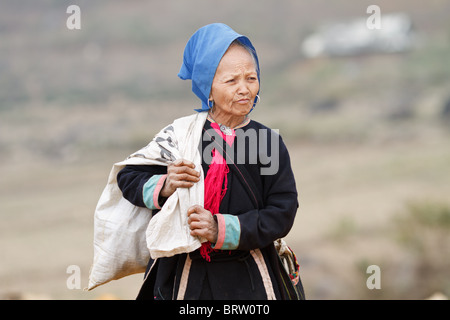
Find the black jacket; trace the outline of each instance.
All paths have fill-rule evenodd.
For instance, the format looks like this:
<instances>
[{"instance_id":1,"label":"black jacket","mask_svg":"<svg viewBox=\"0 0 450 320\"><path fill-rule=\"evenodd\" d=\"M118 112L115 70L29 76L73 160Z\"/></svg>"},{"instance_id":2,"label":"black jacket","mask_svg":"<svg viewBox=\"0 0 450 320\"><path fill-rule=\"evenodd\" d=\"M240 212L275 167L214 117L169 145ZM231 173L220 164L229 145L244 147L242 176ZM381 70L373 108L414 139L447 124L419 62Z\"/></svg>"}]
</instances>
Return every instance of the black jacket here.
<instances>
[{"instance_id":1,"label":"black jacket","mask_svg":"<svg viewBox=\"0 0 450 320\"><path fill-rule=\"evenodd\" d=\"M286 236L292 227L298 206L298 195L287 149L280 136L260 123L253 121L241 129L236 129L236 138L231 148L227 148L226 143L212 133L211 124L207 119L203 130L204 134L199 146L204 156L202 166L206 177L208 170L208 154L214 146L226 159L229 167L227 192L221 203L219 212L237 216L240 224L240 233L237 247L232 250L220 250L211 254L211 262L205 261L196 250L188 255L189 269L186 269L187 254L182 254L167 258L160 258L156 261L150 260L143 285L138 296L139 299L173 299L177 297L182 278L188 282L183 284L184 299L267 299L267 283L271 283L276 299L300 299L304 296L301 281L297 286L293 286L279 259L273 244L274 240ZM144 206L142 190L144 185L153 175L167 173L166 167L158 166L127 166L118 175L118 184L125 198L137 206ZM254 260L258 253L263 258ZM270 280L264 279L265 275L270 276Z\"/></svg>"}]
</instances>

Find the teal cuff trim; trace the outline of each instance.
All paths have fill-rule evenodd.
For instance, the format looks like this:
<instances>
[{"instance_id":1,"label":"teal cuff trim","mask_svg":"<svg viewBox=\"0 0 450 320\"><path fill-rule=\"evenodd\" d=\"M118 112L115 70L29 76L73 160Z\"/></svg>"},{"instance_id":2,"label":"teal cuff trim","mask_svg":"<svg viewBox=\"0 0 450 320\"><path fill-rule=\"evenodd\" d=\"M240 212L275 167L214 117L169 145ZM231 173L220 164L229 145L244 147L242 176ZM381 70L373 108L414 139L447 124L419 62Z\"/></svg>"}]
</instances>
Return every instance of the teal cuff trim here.
<instances>
[{"instance_id":1,"label":"teal cuff trim","mask_svg":"<svg viewBox=\"0 0 450 320\"><path fill-rule=\"evenodd\" d=\"M157 209L161 209L158 202L159 194L164 183L165 179L167 175L163 174L165 175L154 175L144 184L143 189L143 200L147 208L148 208L152 210Z\"/></svg>"},{"instance_id":2,"label":"teal cuff trim","mask_svg":"<svg viewBox=\"0 0 450 320\"><path fill-rule=\"evenodd\" d=\"M228 214L222 214L223 219L221 224L219 221L219 238L223 239L218 239L218 243L221 247L215 246L213 248L217 249L226 250L233 250L237 249L239 245L241 229L239 220L237 216Z\"/></svg>"}]
</instances>

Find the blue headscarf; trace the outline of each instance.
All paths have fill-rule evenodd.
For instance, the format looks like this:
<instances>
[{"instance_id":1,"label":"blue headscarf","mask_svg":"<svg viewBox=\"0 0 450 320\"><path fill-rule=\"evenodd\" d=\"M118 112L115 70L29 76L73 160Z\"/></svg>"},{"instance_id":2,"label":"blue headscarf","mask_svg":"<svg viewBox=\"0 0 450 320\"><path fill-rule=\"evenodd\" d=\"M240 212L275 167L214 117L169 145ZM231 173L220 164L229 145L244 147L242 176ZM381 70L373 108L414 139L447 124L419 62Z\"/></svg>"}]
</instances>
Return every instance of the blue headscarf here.
<instances>
[{"instance_id":1,"label":"blue headscarf","mask_svg":"<svg viewBox=\"0 0 450 320\"><path fill-rule=\"evenodd\" d=\"M227 25L220 23L214 23L205 26L196 31L191 37L187 43L184 52L182 65L178 75L182 80L192 79L192 91L199 97L202 102L202 108L195 111L208 111L210 107L208 101L214 76L219 63L221 59L233 41L237 39L244 45L251 49L257 65L257 69L258 81L260 77L259 70L259 64L255 49L248 38L237 33Z\"/></svg>"}]
</instances>

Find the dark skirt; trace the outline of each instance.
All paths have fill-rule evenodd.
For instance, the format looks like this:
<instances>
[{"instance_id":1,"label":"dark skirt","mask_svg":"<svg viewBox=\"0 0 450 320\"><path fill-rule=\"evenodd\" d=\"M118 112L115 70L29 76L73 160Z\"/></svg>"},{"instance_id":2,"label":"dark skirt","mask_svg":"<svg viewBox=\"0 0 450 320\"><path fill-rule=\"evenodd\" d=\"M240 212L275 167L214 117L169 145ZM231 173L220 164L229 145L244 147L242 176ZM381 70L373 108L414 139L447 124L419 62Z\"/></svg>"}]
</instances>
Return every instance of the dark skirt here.
<instances>
[{"instance_id":1,"label":"dark skirt","mask_svg":"<svg viewBox=\"0 0 450 320\"><path fill-rule=\"evenodd\" d=\"M138 296L137 300L172 300L176 299L195 300L260 300L275 299L292 300L304 299L304 294L301 282L294 286L281 264L274 247L270 246L266 248L247 251L237 250L212 252L210 263L202 258L197 250L189 254L182 254L167 258L160 258L156 260L150 260L145 279Z\"/></svg>"}]
</instances>

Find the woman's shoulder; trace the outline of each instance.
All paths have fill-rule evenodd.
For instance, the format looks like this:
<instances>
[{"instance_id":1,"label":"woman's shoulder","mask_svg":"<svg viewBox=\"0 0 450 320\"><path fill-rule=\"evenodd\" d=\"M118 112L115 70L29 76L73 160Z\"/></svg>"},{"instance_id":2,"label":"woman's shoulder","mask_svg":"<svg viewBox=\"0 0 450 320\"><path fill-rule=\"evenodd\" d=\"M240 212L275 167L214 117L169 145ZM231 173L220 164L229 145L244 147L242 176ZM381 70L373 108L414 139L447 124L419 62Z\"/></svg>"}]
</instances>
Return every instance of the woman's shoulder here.
<instances>
[{"instance_id":1,"label":"woman's shoulder","mask_svg":"<svg viewBox=\"0 0 450 320\"><path fill-rule=\"evenodd\" d=\"M248 125L249 128L262 129L266 129L270 130L272 129L258 121L252 119L252 121L251 119Z\"/></svg>"},{"instance_id":2,"label":"woman's shoulder","mask_svg":"<svg viewBox=\"0 0 450 320\"><path fill-rule=\"evenodd\" d=\"M273 135L275 135L279 137L281 140L280 130L275 128L271 128L255 120L251 120L246 128L249 129L257 130L258 135L259 134L263 131L267 131L265 134L269 137Z\"/></svg>"},{"instance_id":3,"label":"woman's shoulder","mask_svg":"<svg viewBox=\"0 0 450 320\"><path fill-rule=\"evenodd\" d=\"M191 123L195 121L200 120L206 119L206 117L207 113L203 112L198 112L191 114L177 118L175 119L173 123Z\"/></svg>"},{"instance_id":4,"label":"woman's shoulder","mask_svg":"<svg viewBox=\"0 0 450 320\"><path fill-rule=\"evenodd\" d=\"M265 137L267 143L272 146L276 146L280 151L285 152L287 151L287 148L280 133L280 129L276 128L271 128L255 120L251 120L247 127L252 130L256 131L256 135L260 138ZM244 133L249 136L248 132Z\"/></svg>"},{"instance_id":5,"label":"woman's shoulder","mask_svg":"<svg viewBox=\"0 0 450 320\"><path fill-rule=\"evenodd\" d=\"M185 116L180 117L175 119L172 123L164 127L161 131L167 132L168 130L180 132L184 134L189 130L195 127L202 126L203 126L204 123L206 119L206 113L204 112L199 112Z\"/></svg>"}]
</instances>

